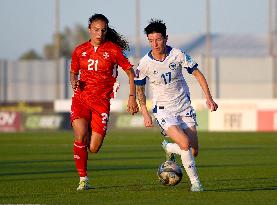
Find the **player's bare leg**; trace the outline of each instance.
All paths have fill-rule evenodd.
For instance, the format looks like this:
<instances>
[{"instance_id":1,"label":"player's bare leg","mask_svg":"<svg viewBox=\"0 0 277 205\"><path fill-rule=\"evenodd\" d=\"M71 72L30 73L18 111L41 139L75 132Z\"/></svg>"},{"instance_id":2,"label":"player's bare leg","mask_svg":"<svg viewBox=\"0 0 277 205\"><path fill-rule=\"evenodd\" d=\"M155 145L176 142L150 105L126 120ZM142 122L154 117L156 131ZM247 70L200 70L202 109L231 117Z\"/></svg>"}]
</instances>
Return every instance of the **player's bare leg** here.
<instances>
[{"instance_id":1,"label":"player's bare leg","mask_svg":"<svg viewBox=\"0 0 277 205\"><path fill-rule=\"evenodd\" d=\"M97 153L100 149L103 143L104 139L105 136L102 135L96 132L92 131L92 136L91 134L89 148L90 152L95 153Z\"/></svg>"},{"instance_id":2,"label":"player's bare leg","mask_svg":"<svg viewBox=\"0 0 277 205\"><path fill-rule=\"evenodd\" d=\"M86 142L88 133L88 123L85 119L81 118L77 118L79 119L75 119L72 123L72 125L74 133L74 137L75 141L82 142Z\"/></svg>"},{"instance_id":3,"label":"player's bare leg","mask_svg":"<svg viewBox=\"0 0 277 205\"><path fill-rule=\"evenodd\" d=\"M189 143L189 139L187 135L185 135L183 131L179 126L175 125L171 125L168 129L168 130L165 131L168 136L176 143L178 144L181 150L185 150L188 151L190 146Z\"/></svg>"},{"instance_id":4,"label":"player's bare leg","mask_svg":"<svg viewBox=\"0 0 277 205\"><path fill-rule=\"evenodd\" d=\"M180 127L176 125L172 125L166 130L166 134L176 143L168 143L166 147L166 149L170 152L175 153L181 155L181 157L182 163L190 180L192 186L191 187L191 191L203 191L203 189L197 174L194 158L191 151L190 146L190 141L188 135L186 135Z\"/></svg>"},{"instance_id":5,"label":"player's bare leg","mask_svg":"<svg viewBox=\"0 0 277 205\"><path fill-rule=\"evenodd\" d=\"M86 145L87 143L87 145L88 150L90 146L90 142L92 133L90 122L88 125L88 131Z\"/></svg>"},{"instance_id":6,"label":"player's bare leg","mask_svg":"<svg viewBox=\"0 0 277 205\"><path fill-rule=\"evenodd\" d=\"M189 137L190 145L192 151L192 155L195 157L197 157L199 148L198 145L198 139L197 130L195 126L193 126L183 130L188 137Z\"/></svg>"}]
</instances>

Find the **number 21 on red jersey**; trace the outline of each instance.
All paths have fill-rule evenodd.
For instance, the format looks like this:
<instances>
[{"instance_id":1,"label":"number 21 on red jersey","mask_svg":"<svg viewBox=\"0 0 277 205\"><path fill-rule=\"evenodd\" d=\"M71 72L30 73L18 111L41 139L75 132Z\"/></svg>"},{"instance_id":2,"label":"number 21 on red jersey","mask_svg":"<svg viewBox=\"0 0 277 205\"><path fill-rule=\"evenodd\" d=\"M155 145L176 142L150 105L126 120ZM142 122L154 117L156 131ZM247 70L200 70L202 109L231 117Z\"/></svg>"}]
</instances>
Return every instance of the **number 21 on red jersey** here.
<instances>
[{"instance_id":1,"label":"number 21 on red jersey","mask_svg":"<svg viewBox=\"0 0 277 205\"><path fill-rule=\"evenodd\" d=\"M88 59L88 70L93 70L97 71L98 61L99 60Z\"/></svg>"}]
</instances>

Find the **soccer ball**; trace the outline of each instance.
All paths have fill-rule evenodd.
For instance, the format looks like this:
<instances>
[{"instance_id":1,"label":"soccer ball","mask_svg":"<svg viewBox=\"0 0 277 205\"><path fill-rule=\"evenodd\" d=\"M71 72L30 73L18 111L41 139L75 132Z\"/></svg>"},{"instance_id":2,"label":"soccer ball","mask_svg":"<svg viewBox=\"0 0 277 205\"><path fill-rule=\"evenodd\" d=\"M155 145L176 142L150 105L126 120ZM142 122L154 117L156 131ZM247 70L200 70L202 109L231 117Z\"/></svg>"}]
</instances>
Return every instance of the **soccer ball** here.
<instances>
[{"instance_id":1,"label":"soccer ball","mask_svg":"<svg viewBox=\"0 0 277 205\"><path fill-rule=\"evenodd\" d=\"M166 161L160 165L157 172L157 175L161 184L168 186L174 186L178 184L181 180L183 175L181 167L175 162L173 161Z\"/></svg>"}]
</instances>

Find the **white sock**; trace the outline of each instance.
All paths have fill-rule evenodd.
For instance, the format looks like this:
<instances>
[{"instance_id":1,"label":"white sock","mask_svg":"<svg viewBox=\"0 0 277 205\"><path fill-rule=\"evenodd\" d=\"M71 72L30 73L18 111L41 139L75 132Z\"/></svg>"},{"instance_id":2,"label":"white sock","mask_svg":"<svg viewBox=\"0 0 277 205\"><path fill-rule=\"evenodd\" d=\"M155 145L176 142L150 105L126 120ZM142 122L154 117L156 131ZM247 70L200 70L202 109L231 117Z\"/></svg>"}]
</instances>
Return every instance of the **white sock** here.
<instances>
[{"instance_id":1,"label":"white sock","mask_svg":"<svg viewBox=\"0 0 277 205\"><path fill-rule=\"evenodd\" d=\"M84 177L80 177L80 182L83 181L88 181L88 177L86 176Z\"/></svg>"},{"instance_id":2,"label":"white sock","mask_svg":"<svg viewBox=\"0 0 277 205\"><path fill-rule=\"evenodd\" d=\"M179 146L178 144L174 143L168 143L166 146L166 148L167 152L171 153L175 153L176 154L181 155L181 151L182 151Z\"/></svg>"},{"instance_id":3,"label":"white sock","mask_svg":"<svg viewBox=\"0 0 277 205\"><path fill-rule=\"evenodd\" d=\"M192 155L191 149L190 149L186 151L181 149L178 144L174 143L168 143L166 146L166 148L167 152L174 153L180 155L181 155L181 157L182 163L191 182L191 184L196 183L200 183L197 173L195 163L194 157Z\"/></svg>"},{"instance_id":4,"label":"white sock","mask_svg":"<svg viewBox=\"0 0 277 205\"><path fill-rule=\"evenodd\" d=\"M186 151L185 150L181 150L181 157L182 163L190 180L191 184L198 183L200 183L197 173L194 157L193 157L190 149Z\"/></svg>"}]
</instances>

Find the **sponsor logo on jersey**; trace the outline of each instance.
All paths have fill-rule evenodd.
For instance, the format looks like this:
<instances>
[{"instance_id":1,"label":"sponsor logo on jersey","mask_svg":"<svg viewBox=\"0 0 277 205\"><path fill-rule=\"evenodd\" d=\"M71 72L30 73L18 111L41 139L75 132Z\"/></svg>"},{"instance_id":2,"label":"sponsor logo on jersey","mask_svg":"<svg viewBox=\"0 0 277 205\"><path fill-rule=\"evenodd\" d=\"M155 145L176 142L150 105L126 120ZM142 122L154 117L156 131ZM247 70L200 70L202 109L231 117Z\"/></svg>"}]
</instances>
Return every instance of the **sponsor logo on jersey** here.
<instances>
[{"instance_id":1,"label":"sponsor logo on jersey","mask_svg":"<svg viewBox=\"0 0 277 205\"><path fill-rule=\"evenodd\" d=\"M82 56L85 57L87 53L88 52L82 52Z\"/></svg>"}]
</instances>

